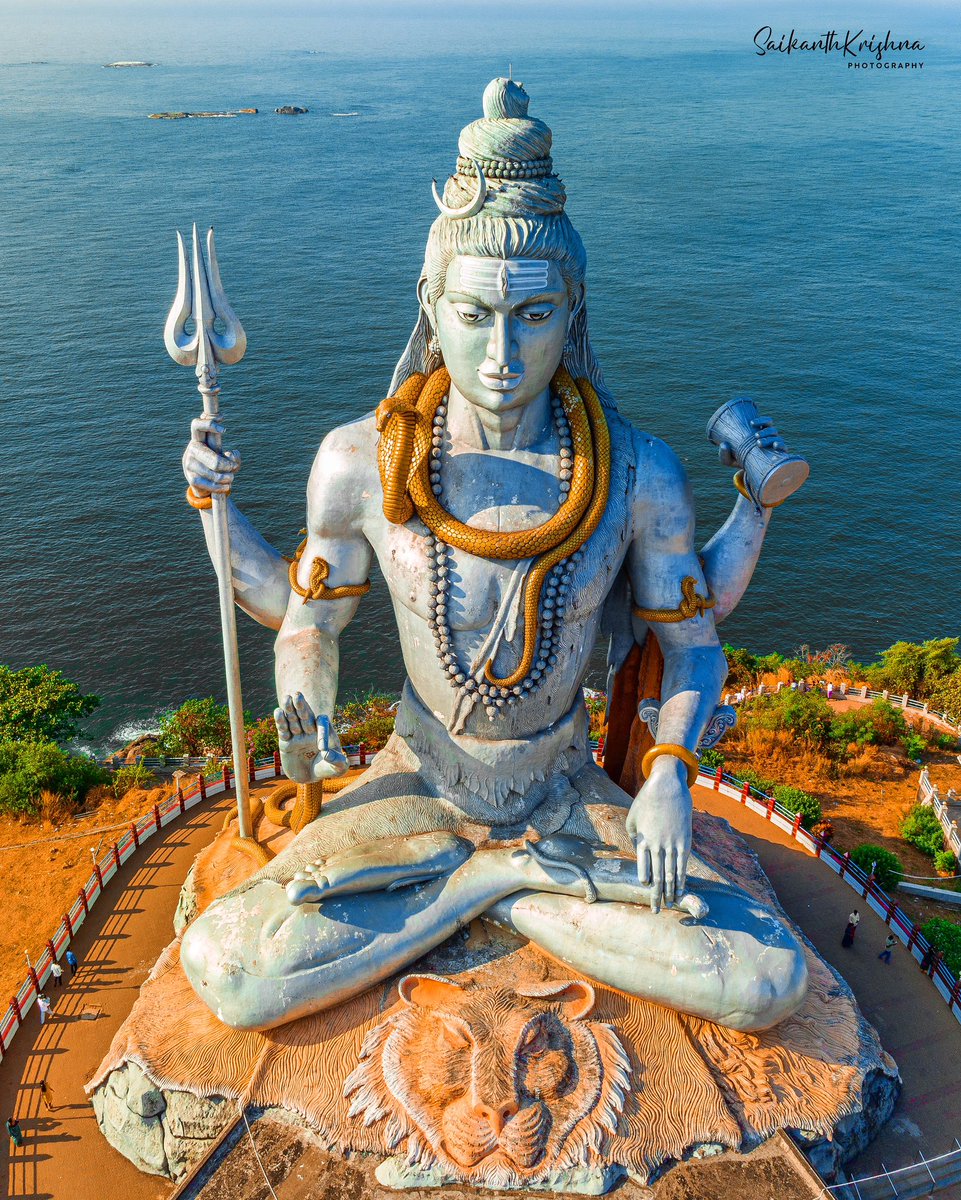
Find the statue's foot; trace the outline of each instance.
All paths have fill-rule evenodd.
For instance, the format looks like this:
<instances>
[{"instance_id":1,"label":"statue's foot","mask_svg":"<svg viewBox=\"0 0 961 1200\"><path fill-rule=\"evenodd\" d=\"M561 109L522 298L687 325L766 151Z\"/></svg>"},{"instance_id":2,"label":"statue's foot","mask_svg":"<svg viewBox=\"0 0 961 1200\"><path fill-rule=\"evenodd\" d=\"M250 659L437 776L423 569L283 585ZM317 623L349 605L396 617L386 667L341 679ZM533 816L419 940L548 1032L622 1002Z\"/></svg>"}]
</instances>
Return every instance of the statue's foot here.
<instances>
[{"instance_id":1,"label":"statue's foot","mask_svg":"<svg viewBox=\"0 0 961 1200\"><path fill-rule=\"evenodd\" d=\"M556 835L536 842L526 841L523 847L512 851L512 863L522 875L527 886L547 891L577 896L590 902L600 899L642 904L652 908L654 889L638 882L636 858L608 852L608 847L594 844L570 835ZM676 906L698 920L708 916L709 906L701 897L691 892L685 892L676 902Z\"/></svg>"},{"instance_id":2,"label":"statue's foot","mask_svg":"<svg viewBox=\"0 0 961 1200\"><path fill-rule=\"evenodd\" d=\"M295 874L286 887L287 897L292 904L315 903L335 896L372 891L392 890L449 874L470 857L475 847L467 840L445 832L439 831L407 837L392 837L355 846L313 863Z\"/></svg>"}]
</instances>

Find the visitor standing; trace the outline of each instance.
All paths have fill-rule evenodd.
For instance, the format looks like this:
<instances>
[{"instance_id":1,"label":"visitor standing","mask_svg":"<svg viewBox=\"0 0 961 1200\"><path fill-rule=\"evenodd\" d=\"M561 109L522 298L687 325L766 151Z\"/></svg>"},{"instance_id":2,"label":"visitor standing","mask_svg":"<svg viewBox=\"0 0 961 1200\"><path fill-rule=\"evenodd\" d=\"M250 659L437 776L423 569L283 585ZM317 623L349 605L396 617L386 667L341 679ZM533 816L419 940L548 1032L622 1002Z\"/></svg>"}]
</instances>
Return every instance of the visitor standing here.
<instances>
[{"instance_id":1,"label":"visitor standing","mask_svg":"<svg viewBox=\"0 0 961 1200\"><path fill-rule=\"evenodd\" d=\"M860 922L860 917L859 910L855 909L849 915L841 945L846 948L850 948L853 944L857 927Z\"/></svg>"},{"instance_id":2,"label":"visitor standing","mask_svg":"<svg viewBox=\"0 0 961 1200\"><path fill-rule=\"evenodd\" d=\"M42 1079L39 1084L41 1099L47 1111L52 1112L55 1108L53 1101L53 1091L47 1083L45 1079Z\"/></svg>"},{"instance_id":3,"label":"visitor standing","mask_svg":"<svg viewBox=\"0 0 961 1200\"><path fill-rule=\"evenodd\" d=\"M59 963L54 959L51 963L51 976L54 987L61 987L63 982L63 970Z\"/></svg>"},{"instance_id":4,"label":"visitor standing","mask_svg":"<svg viewBox=\"0 0 961 1200\"><path fill-rule=\"evenodd\" d=\"M38 994L38 1007L40 1018L40 1025L43 1026L51 1010L51 1003L49 999L44 993Z\"/></svg>"},{"instance_id":5,"label":"visitor standing","mask_svg":"<svg viewBox=\"0 0 961 1200\"><path fill-rule=\"evenodd\" d=\"M897 939L892 933L887 936L883 950L879 953L878 958L888 964L890 964L893 950L897 942Z\"/></svg>"},{"instance_id":6,"label":"visitor standing","mask_svg":"<svg viewBox=\"0 0 961 1200\"><path fill-rule=\"evenodd\" d=\"M14 1146L18 1147L23 1144L23 1131L16 1117L12 1116L6 1120L6 1128L10 1138Z\"/></svg>"},{"instance_id":7,"label":"visitor standing","mask_svg":"<svg viewBox=\"0 0 961 1200\"><path fill-rule=\"evenodd\" d=\"M73 950L71 949L67 949L65 957L67 962L71 969L71 977L75 974L78 968L78 960Z\"/></svg>"}]
</instances>

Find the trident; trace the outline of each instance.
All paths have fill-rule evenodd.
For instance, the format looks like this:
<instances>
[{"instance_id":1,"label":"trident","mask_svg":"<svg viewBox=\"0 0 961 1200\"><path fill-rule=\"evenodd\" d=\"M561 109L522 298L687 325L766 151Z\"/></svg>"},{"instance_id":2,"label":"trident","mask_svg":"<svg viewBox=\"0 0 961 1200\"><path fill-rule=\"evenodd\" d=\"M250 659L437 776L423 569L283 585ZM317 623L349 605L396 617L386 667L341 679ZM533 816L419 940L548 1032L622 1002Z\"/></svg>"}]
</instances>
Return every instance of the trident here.
<instances>
[{"instance_id":1,"label":"trident","mask_svg":"<svg viewBox=\"0 0 961 1200\"><path fill-rule=\"evenodd\" d=\"M179 269L177 292L165 324L164 341L168 353L179 365L194 366L205 419L219 416L219 386L217 379L219 365L238 363L246 351L246 334L224 294L216 255L213 228L207 232L207 257L209 265L205 264L196 223L192 240L192 273L183 238L177 233ZM232 581L227 494L215 493L211 495L214 539L214 563L217 575L231 737L240 838L250 838L251 830L240 671ZM222 435L209 433L206 440L215 451L221 449ZM187 334L186 323L193 318L194 334ZM223 323L223 333L214 330L217 319Z\"/></svg>"}]
</instances>

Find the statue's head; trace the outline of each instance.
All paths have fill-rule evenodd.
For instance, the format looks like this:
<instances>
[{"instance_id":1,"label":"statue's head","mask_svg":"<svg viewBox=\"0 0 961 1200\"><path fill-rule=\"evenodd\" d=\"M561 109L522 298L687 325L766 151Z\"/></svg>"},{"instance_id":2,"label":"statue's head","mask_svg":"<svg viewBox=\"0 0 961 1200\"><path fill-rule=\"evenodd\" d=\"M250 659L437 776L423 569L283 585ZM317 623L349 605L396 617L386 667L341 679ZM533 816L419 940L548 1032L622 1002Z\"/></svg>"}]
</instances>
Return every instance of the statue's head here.
<instances>
[{"instance_id":1,"label":"statue's head","mask_svg":"<svg viewBox=\"0 0 961 1200\"><path fill-rule=\"evenodd\" d=\"M392 392L414 371L429 372L445 364L458 390L473 403L495 411L521 406L543 391L561 362L575 376L589 376L604 401L610 401L589 344L585 302L586 254L581 240L564 210L566 196L562 182L553 172L551 131L544 122L527 116L529 99L521 84L501 77L488 84L483 97L484 117L469 124L460 134L457 173L448 179L442 198L434 191L441 213L430 230L418 294L422 313L392 382Z\"/></svg>"}]
</instances>

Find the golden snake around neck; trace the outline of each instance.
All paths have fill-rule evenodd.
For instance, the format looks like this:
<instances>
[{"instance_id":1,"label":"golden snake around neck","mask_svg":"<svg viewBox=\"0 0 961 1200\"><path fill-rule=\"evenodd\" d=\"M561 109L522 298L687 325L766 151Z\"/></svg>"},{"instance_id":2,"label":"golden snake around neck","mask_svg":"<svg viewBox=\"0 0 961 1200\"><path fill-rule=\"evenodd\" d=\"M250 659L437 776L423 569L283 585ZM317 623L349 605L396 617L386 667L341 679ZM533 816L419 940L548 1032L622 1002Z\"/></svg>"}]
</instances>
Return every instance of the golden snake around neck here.
<instances>
[{"instance_id":1,"label":"golden snake around neck","mask_svg":"<svg viewBox=\"0 0 961 1200\"><path fill-rule=\"evenodd\" d=\"M552 568L579 549L595 531L605 511L609 492L611 468L610 437L605 415L596 391L585 378L575 382L563 367L552 378L552 388L560 399L570 427L572 446L572 475L569 496L553 516L539 526L507 532L481 530L457 519L440 504L430 485L430 452L434 415L450 389L450 375L443 366L428 377L416 373L378 407L376 418L379 433L378 462L383 491L385 517L393 523L404 524L415 514L441 542L480 558L504 560L535 559L524 588L524 650L518 668L504 679L494 677L492 660L487 663L484 673L489 683L502 688L514 687L529 675L537 650L541 591Z\"/></svg>"}]
</instances>

